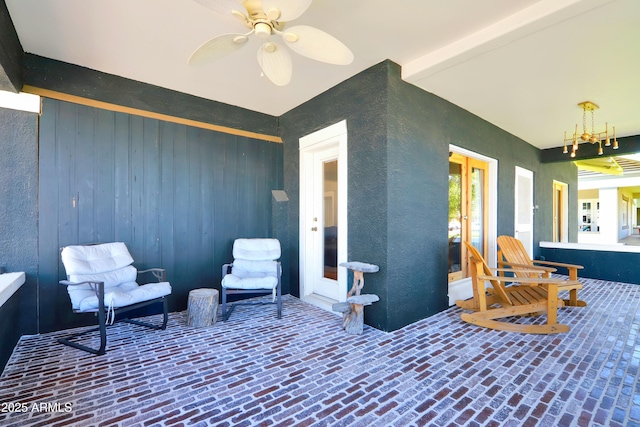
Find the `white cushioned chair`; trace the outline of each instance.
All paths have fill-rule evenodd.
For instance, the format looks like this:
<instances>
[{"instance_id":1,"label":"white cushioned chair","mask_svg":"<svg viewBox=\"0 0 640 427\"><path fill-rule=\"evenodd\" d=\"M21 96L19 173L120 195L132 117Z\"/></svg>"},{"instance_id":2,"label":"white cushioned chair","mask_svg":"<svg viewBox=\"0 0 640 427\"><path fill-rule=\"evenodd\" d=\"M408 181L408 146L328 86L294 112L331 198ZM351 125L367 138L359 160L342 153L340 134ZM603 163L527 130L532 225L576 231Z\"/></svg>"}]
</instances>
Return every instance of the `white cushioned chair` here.
<instances>
[{"instance_id":1,"label":"white cushioned chair","mask_svg":"<svg viewBox=\"0 0 640 427\"><path fill-rule=\"evenodd\" d=\"M236 305L277 304L277 317L281 318L282 305L281 300L281 264L278 260L281 255L280 243L277 239L256 238L252 239L235 239L233 246L233 263L224 265L222 269L222 317L225 322L231 314ZM273 299L272 303L258 302L235 302L227 313L227 296L231 294L262 294L273 294Z\"/></svg>"},{"instance_id":2,"label":"white cushioned chair","mask_svg":"<svg viewBox=\"0 0 640 427\"><path fill-rule=\"evenodd\" d=\"M60 283L66 286L71 300L72 310L77 313L97 313L100 336L100 346L97 350L71 340L97 329L88 330L57 340L61 343L98 355L104 354L106 347L106 326L112 324L118 314L152 304L161 304L163 309L163 323L158 325L126 318L120 320L156 329L165 329L168 318L166 296L171 293L171 286L165 279L165 269L155 268L139 271L132 265L133 260L125 244L120 242L102 244L67 246L62 249L61 258L68 278ZM138 274L149 273L159 282L140 285L136 282Z\"/></svg>"}]
</instances>

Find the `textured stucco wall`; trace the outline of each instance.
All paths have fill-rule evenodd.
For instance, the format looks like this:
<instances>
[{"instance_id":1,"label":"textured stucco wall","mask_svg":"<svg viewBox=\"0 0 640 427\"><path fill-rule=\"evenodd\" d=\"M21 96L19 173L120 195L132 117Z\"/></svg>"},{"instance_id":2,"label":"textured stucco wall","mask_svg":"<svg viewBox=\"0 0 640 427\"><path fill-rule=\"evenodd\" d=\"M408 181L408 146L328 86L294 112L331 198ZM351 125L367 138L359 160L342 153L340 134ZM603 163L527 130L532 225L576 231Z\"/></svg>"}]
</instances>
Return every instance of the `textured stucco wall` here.
<instances>
[{"instance_id":1,"label":"textured stucco wall","mask_svg":"<svg viewBox=\"0 0 640 427\"><path fill-rule=\"evenodd\" d=\"M387 63L382 63L363 72L283 115L280 119L280 133L284 143L285 189L289 197L290 244L290 276L293 295L299 295L299 217L300 201L299 176L300 172L299 157L299 138L346 119L348 135L348 243L348 259L372 263L380 266L380 272L366 276L366 293L374 293L380 296L381 301L387 301L388 280L387 259L387 149L387 112L388 98L387 94L388 74ZM365 311L365 322L381 329L386 329L387 305L375 303Z\"/></svg>"},{"instance_id":2,"label":"textured stucco wall","mask_svg":"<svg viewBox=\"0 0 640 427\"><path fill-rule=\"evenodd\" d=\"M349 173L348 217L349 225L348 258L378 264L381 272L366 276L366 292L380 295L380 301L365 310L365 323L383 330L394 330L447 308L447 271L448 155L450 143L498 160L498 234L513 234L515 165L534 171L536 197L541 219L536 218L535 236L551 236L551 222L544 218L551 215L553 178L568 183L572 192L577 179L573 165L541 165L539 149L459 107L403 81L400 76L400 66L390 61L384 61L344 82L282 116L280 120L280 132L285 145L285 188L290 198L292 291L299 282L298 262L299 180L299 138L342 120L347 120Z\"/></svg>"},{"instance_id":3,"label":"textured stucco wall","mask_svg":"<svg viewBox=\"0 0 640 427\"><path fill-rule=\"evenodd\" d=\"M37 227L37 114L29 113L0 108L0 266L9 272L22 271L26 273L26 281L22 288L11 297L0 310L0 370L4 365L20 335L37 333L37 274L38 270Z\"/></svg>"}]
</instances>

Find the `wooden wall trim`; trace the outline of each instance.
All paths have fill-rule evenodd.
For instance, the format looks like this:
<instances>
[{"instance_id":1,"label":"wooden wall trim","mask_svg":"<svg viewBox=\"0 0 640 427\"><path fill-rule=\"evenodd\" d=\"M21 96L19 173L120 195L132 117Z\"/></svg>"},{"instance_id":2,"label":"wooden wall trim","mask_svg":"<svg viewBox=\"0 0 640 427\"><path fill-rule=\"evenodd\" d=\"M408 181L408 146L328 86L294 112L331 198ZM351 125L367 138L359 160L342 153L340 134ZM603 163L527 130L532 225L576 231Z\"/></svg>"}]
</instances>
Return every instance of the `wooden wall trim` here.
<instances>
[{"instance_id":1,"label":"wooden wall trim","mask_svg":"<svg viewBox=\"0 0 640 427\"><path fill-rule=\"evenodd\" d=\"M282 143L282 139L278 136L256 133L208 123L183 118L139 109L95 100L28 85L22 86L22 92L38 95L44 97L78 104L102 109L116 112L120 112L155 119L206 129L229 134L278 143Z\"/></svg>"}]
</instances>

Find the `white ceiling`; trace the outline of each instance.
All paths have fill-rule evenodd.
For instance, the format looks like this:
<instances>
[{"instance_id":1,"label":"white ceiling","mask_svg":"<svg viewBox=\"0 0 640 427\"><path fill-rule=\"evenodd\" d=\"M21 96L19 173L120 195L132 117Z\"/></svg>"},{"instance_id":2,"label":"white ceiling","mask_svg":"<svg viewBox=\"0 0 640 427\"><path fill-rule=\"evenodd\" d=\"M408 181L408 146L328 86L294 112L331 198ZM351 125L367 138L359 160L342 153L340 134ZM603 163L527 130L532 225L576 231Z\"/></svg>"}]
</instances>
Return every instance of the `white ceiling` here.
<instances>
[{"instance_id":1,"label":"white ceiling","mask_svg":"<svg viewBox=\"0 0 640 427\"><path fill-rule=\"evenodd\" d=\"M576 104L590 99L601 107L596 113L596 131L607 121L616 127L618 136L640 135L640 116L636 102L640 97L640 1L636 0L315 0L307 11L290 25L306 24L322 29L345 43L354 53L355 61L347 67L320 63L293 53L293 80L287 87L277 87L261 76L256 54L258 44L255 40L233 55L205 67L191 68L186 61L198 46L216 35L245 31L237 19L220 15L191 0L5 0L24 50L31 53L264 113L279 116L346 79L388 58L402 66L404 79L471 112L538 147L543 148L562 146L563 131L572 132L576 123L582 123L582 111Z\"/></svg>"}]
</instances>

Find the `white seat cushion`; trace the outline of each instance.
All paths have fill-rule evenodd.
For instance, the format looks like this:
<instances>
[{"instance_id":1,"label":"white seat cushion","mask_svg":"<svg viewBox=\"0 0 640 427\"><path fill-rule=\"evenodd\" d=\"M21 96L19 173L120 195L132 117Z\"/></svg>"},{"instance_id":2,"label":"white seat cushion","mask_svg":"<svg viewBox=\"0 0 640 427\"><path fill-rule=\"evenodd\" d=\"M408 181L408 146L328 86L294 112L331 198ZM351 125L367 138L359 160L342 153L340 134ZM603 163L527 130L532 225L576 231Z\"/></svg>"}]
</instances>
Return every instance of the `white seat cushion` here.
<instances>
[{"instance_id":1,"label":"white seat cushion","mask_svg":"<svg viewBox=\"0 0 640 427\"><path fill-rule=\"evenodd\" d=\"M222 281L222 287L229 289L262 289L269 290L274 289L277 285L277 278L273 276L253 277L242 278L232 274L227 274Z\"/></svg>"},{"instance_id":2,"label":"white seat cushion","mask_svg":"<svg viewBox=\"0 0 640 427\"><path fill-rule=\"evenodd\" d=\"M232 269L232 273L224 276L222 282L222 287L230 289L274 289L277 285L278 261L254 261L243 259L237 259L233 261Z\"/></svg>"},{"instance_id":3,"label":"white seat cushion","mask_svg":"<svg viewBox=\"0 0 640 427\"><path fill-rule=\"evenodd\" d=\"M167 282L151 283L139 286L134 282L128 282L111 288L105 291L104 303L106 307L118 308L141 302L150 300L171 294L171 285ZM79 290L76 295L76 299L81 299L76 310L81 312L88 311L94 311L99 308L98 298L93 290Z\"/></svg>"}]
</instances>

